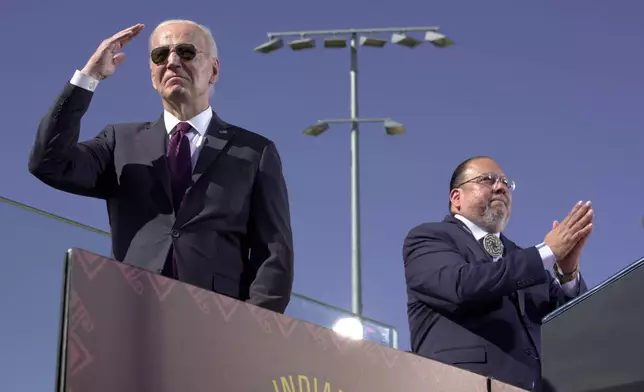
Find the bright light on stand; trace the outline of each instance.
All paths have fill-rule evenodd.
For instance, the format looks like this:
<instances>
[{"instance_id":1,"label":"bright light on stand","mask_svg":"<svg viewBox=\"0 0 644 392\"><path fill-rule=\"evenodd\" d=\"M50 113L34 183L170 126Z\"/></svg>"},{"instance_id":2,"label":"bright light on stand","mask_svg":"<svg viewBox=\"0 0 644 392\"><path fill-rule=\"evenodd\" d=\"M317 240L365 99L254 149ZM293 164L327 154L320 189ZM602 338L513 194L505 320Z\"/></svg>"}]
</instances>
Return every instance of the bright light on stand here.
<instances>
[{"instance_id":1,"label":"bright light on stand","mask_svg":"<svg viewBox=\"0 0 644 392\"><path fill-rule=\"evenodd\" d=\"M355 318L341 318L336 321L331 329L338 334L349 339L360 340L364 339L364 329L363 325L359 319Z\"/></svg>"}]
</instances>

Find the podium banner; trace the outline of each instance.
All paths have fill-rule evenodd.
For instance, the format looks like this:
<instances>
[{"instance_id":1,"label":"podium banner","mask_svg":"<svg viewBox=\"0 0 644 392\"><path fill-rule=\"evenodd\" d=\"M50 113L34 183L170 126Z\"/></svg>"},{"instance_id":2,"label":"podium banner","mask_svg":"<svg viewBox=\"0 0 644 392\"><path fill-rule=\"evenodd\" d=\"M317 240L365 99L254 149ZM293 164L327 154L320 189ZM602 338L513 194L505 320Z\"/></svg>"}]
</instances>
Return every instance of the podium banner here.
<instances>
[{"instance_id":1,"label":"podium banner","mask_svg":"<svg viewBox=\"0 0 644 392\"><path fill-rule=\"evenodd\" d=\"M62 308L57 391L74 392L194 392L232 391L237 392L364 392L418 391L486 392L491 389L491 381L481 376L411 354L361 340L344 339L331 330L285 316L209 291L198 288L79 249L72 249L66 254Z\"/></svg>"}]
</instances>

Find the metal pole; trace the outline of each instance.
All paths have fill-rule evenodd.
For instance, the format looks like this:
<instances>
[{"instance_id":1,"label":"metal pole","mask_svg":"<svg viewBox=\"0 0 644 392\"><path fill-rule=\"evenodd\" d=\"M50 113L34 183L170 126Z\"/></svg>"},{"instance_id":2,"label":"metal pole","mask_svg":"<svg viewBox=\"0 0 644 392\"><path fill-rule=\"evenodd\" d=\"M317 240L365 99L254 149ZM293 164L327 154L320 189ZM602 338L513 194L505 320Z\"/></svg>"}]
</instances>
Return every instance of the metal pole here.
<instances>
[{"instance_id":1,"label":"metal pole","mask_svg":"<svg viewBox=\"0 0 644 392\"><path fill-rule=\"evenodd\" d=\"M373 28L367 29L346 29L324 30L295 31L281 32L270 32L266 34L270 38L289 36L300 36L323 35L367 34L384 33L399 33L416 32L439 31L441 27L437 26L426 26L422 27L418 26L414 27L408 27Z\"/></svg>"},{"instance_id":2,"label":"metal pole","mask_svg":"<svg viewBox=\"0 0 644 392\"><path fill-rule=\"evenodd\" d=\"M352 313L362 316L361 281L360 226L359 193L359 144L358 115L357 77L358 71L357 33L352 33L350 43L350 107L352 124L351 133L351 206L352 240L351 244L352 252L351 266L352 274Z\"/></svg>"}]
</instances>

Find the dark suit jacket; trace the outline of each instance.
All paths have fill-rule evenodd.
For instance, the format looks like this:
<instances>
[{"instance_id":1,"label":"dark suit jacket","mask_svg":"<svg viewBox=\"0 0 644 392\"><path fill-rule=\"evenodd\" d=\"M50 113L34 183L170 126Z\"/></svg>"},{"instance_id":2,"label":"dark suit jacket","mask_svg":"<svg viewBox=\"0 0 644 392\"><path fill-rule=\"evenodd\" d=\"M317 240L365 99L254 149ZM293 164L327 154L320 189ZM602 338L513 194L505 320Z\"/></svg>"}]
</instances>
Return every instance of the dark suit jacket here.
<instances>
[{"instance_id":1,"label":"dark suit jacket","mask_svg":"<svg viewBox=\"0 0 644 392\"><path fill-rule=\"evenodd\" d=\"M404 242L403 252L408 299L408 311L412 352L526 389L540 388L540 325L544 316L571 299L566 296L556 280L544 267L538 251L534 246L523 250L501 234L505 250L503 257L495 263L461 221L450 215L441 222L421 224L410 231ZM588 290L582 278L580 279L580 294Z\"/></svg>"},{"instance_id":2,"label":"dark suit jacket","mask_svg":"<svg viewBox=\"0 0 644 392\"><path fill-rule=\"evenodd\" d=\"M165 155L168 137L162 116L154 122L113 124L106 126L94 139L78 143L81 119L89 107L93 93L68 83L40 123L29 162L29 171L44 183L62 191L106 200L112 237L113 258L160 274L173 247L177 252L178 280L278 312L284 312L290 299L293 279L293 247L288 196L279 155L272 141L255 133L226 123L213 114L193 176L193 185L189 188L177 213L173 209L168 167Z\"/></svg>"}]
</instances>

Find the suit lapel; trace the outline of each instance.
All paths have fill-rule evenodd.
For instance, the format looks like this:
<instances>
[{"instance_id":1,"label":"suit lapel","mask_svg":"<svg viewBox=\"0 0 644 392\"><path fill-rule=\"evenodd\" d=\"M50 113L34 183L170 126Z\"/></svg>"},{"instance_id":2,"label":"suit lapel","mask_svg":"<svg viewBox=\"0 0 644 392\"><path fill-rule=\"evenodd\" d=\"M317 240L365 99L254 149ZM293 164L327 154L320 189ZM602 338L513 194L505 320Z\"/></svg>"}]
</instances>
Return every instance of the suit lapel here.
<instances>
[{"instance_id":1,"label":"suit lapel","mask_svg":"<svg viewBox=\"0 0 644 392\"><path fill-rule=\"evenodd\" d=\"M494 261L493 260L476 239L467 226L463 222L456 218L451 215L447 215L443 221L455 224L463 230L467 235L467 240L465 244L475 256L476 255L477 259L484 259L490 262Z\"/></svg>"},{"instance_id":2,"label":"suit lapel","mask_svg":"<svg viewBox=\"0 0 644 392\"><path fill-rule=\"evenodd\" d=\"M193 172L192 179L193 186L199 181L202 176L214 162L218 156L231 139L234 133L234 128L222 120L213 112L213 116L205 135L201 151Z\"/></svg>"},{"instance_id":3,"label":"suit lapel","mask_svg":"<svg viewBox=\"0 0 644 392\"><path fill-rule=\"evenodd\" d=\"M166 153L168 141L168 135L162 115L156 122L151 125L148 131L143 136L141 141L142 143L140 147L152 155L150 157L155 172L170 203L172 203L172 194L170 180L169 169L167 161Z\"/></svg>"}]
</instances>

